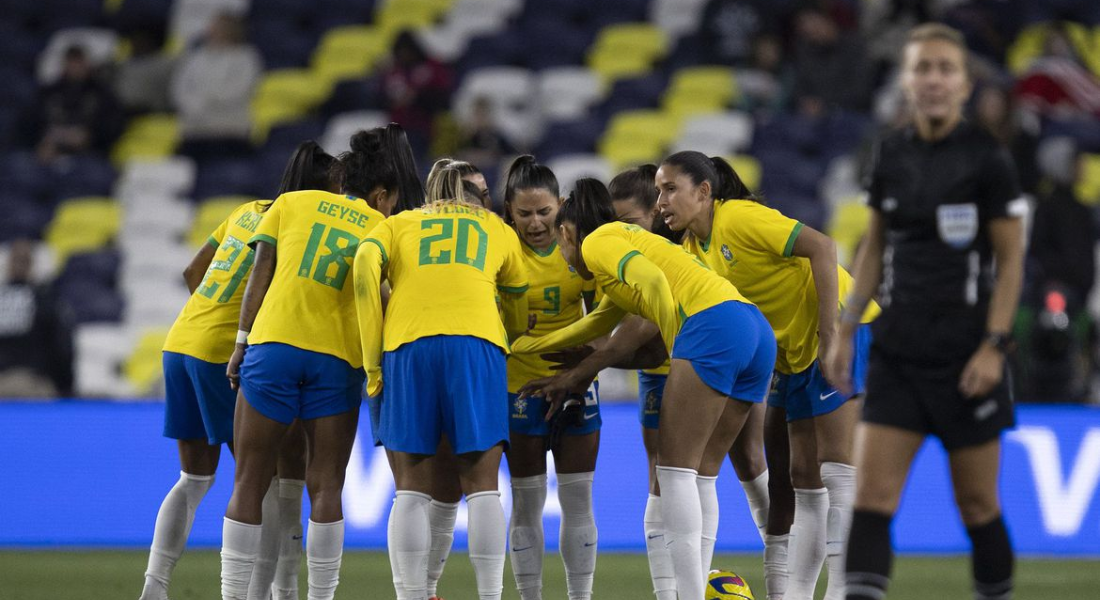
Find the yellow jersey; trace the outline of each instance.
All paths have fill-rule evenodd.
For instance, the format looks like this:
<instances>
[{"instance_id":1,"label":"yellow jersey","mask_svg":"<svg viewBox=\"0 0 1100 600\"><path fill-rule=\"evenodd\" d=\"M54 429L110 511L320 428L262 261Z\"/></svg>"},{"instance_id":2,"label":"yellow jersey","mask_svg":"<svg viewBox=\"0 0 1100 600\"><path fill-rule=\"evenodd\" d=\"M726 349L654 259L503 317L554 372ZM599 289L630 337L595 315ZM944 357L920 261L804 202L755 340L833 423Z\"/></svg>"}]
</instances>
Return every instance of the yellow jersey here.
<instances>
[{"instance_id":1,"label":"yellow jersey","mask_svg":"<svg viewBox=\"0 0 1100 600\"><path fill-rule=\"evenodd\" d=\"M527 296L529 314L535 316L535 326L526 335L538 337L565 327L582 318L585 312L584 297L594 298L596 282L583 280L566 262L559 251L556 242L546 252L539 252L525 243L521 243L522 256L528 277L529 285ZM508 360L508 388L510 393L515 393L527 382L555 374L551 363L542 359L538 354L512 354Z\"/></svg>"},{"instance_id":2,"label":"yellow jersey","mask_svg":"<svg viewBox=\"0 0 1100 600\"><path fill-rule=\"evenodd\" d=\"M256 201L241 204L206 240L216 251L200 285L190 297L174 323L165 342L163 350L188 355L211 363L227 363L234 349L244 289L252 267L254 251L247 244L265 215L261 207L270 201Z\"/></svg>"},{"instance_id":3,"label":"yellow jersey","mask_svg":"<svg viewBox=\"0 0 1100 600\"><path fill-rule=\"evenodd\" d=\"M635 225L613 222L601 226L587 236L582 243L581 252L588 269L594 274L597 285L606 295L605 304L608 299L622 309L642 316L657 324L671 356L672 343L684 319L726 301L737 301L751 304L732 283L718 276L682 247Z\"/></svg>"},{"instance_id":4,"label":"yellow jersey","mask_svg":"<svg viewBox=\"0 0 1100 600\"><path fill-rule=\"evenodd\" d=\"M354 368L362 367L363 360L350 274L353 258L361 239L384 220L384 216L361 199L315 190L283 193L266 213L249 244L264 241L277 247L277 261L273 278L248 338L250 344L273 342L283 343L302 349L331 355L347 361Z\"/></svg>"},{"instance_id":5,"label":"yellow jersey","mask_svg":"<svg viewBox=\"0 0 1100 600\"><path fill-rule=\"evenodd\" d=\"M804 225L776 210L750 200L717 200L714 204L713 226L709 238L701 241L692 236L685 236L684 246L717 273L729 281L760 309L774 330L778 349L776 370L785 374L800 373L811 366L818 356L818 298L809 259L792 256L793 246ZM842 304L852 287L853 279L843 267L838 267L839 298ZM879 312L878 305L871 301L863 317L865 323L873 320Z\"/></svg>"}]
</instances>

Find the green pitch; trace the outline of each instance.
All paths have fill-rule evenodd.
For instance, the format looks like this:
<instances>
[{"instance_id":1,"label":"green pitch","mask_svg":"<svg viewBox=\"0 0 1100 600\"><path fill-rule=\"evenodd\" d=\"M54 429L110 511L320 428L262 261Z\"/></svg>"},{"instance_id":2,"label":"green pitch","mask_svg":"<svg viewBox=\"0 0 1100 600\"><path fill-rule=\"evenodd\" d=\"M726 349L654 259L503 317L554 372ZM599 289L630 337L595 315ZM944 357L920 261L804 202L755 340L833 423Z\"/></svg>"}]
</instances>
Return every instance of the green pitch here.
<instances>
[{"instance_id":1,"label":"green pitch","mask_svg":"<svg viewBox=\"0 0 1100 600\"><path fill-rule=\"evenodd\" d=\"M134 600L140 595L146 558L143 552L105 551L48 551L42 552L0 551L0 597L4 600ZM888 597L892 600L970 599L968 559L962 557L928 558L901 557L895 564L895 577ZM1068 600L1097 598L1099 562L1051 560L1021 560L1016 574L1017 600L1050 599ZM644 554L603 554L599 556L594 598L641 600L653 598ZM387 555L373 552L351 552L345 555L337 600L393 599ZM177 567L170 592L172 600L213 600L219 597L219 557L215 551L186 552ZM472 569L465 555L456 554L449 560L439 591L448 600L469 600L477 598ZM763 600L762 572L759 555L723 555L715 558L714 566L733 570L748 580L759 600ZM565 598L564 575L559 557L549 554L546 561L544 598ZM505 575L505 598L517 599L510 570ZM300 596L305 597L305 573L303 568ZM824 591L824 578L818 588L819 599Z\"/></svg>"}]
</instances>

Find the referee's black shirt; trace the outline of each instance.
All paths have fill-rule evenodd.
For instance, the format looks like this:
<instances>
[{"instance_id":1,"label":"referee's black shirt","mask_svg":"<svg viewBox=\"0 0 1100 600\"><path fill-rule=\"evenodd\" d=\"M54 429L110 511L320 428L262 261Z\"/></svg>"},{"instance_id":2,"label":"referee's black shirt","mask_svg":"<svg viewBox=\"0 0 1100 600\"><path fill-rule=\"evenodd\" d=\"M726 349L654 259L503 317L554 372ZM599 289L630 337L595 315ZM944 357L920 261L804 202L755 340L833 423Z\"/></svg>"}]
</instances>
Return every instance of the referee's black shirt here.
<instances>
[{"instance_id":1,"label":"referee's black shirt","mask_svg":"<svg viewBox=\"0 0 1100 600\"><path fill-rule=\"evenodd\" d=\"M876 345L893 353L932 360L953 360L970 355L981 341L993 283L993 258L988 229L991 219L1023 216L1026 210L1010 155L994 138L965 120L944 138L931 142L922 140L912 126L886 135L877 146L868 187L868 204L879 211L886 227L880 302L885 310L875 331Z\"/></svg>"}]
</instances>

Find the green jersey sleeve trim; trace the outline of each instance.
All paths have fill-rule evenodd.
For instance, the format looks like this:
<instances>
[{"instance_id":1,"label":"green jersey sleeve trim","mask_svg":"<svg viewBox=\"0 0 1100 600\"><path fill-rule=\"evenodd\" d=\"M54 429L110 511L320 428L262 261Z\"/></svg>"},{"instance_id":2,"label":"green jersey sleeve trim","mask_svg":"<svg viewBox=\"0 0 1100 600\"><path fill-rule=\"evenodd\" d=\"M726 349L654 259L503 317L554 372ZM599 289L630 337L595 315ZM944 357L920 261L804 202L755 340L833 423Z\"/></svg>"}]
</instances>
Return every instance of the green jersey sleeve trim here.
<instances>
[{"instance_id":1,"label":"green jersey sleeve trim","mask_svg":"<svg viewBox=\"0 0 1100 600\"><path fill-rule=\"evenodd\" d=\"M791 257L792 255L794 244L803 227L803 223L797 222L792 230L784 248L783 255L785 257Z\"/></svg>"},{"instance_id":2,"label":"green jersey sleeve trim","mask_svg":"<svg viewBox=\"0 0 1100 600\"><path fill-rule=\"evenodd\" d=\"M529 285L515 286L509 286L497 285L498 289L503 292L507 293L516 294L522 294L526 293L529 288Z\"/></svg>"},{"instance_id":3,"label":"green jersey sleeve trim","mask_svg":"<svg viewBox=\"0 0 1100 600\"><path fill-rule=\"evenodd\" d=\"M638 250L632 250L620 259L617 270L617 278L625 283L624 274L626 265L632 257L642 255Z\"/></svg>"},{"instance_id":4,"label":"green jersey sleeve trim","mask_svg":"<svg viewBox=\"0 0 1100 600\"><path fill-rule=\"evenodd\" d=\"M372 238L368 238L363 240L364 243L369 243L373 244L378 248L382 255L383 261L383 265L388 264L388 256L381 242Z\"/></svg>"},{"instance_id":5,"label":"green jersey sleeve trim","mask_svg":"<svg viewBox=\"0 0 1100 600\"><path fill-rule=\"evenodd\" d=\"M207 244L216 249L220 247L220 244L216 238L212 236L209 236L207 240Z\"/></svg>"},{"instance_id":6,"label":"green jersey sleeve trim","mask_svg":"<svg viewBox=\"0 0 1100 600\"><path fill-rule=\"evenodd\" d=\"M274 238L267 235L261 234L256 234L249 240L248 245L253 247L258 242L265 242L270 244L273 246L277 246L277 240Z\"/></svg>"}]
</instances>

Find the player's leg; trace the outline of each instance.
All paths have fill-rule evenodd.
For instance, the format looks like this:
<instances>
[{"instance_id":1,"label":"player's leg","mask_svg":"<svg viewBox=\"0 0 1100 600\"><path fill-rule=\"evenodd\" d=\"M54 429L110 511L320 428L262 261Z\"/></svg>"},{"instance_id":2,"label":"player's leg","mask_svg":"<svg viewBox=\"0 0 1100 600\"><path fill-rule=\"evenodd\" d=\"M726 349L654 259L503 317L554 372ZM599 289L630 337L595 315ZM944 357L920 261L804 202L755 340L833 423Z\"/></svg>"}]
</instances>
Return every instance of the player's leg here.
<instances>
[{"instance_id":1,"label":"player's leg","mask_svg":"<svg viewBox=\"0 0 1100 600\"><path fill-rule=\"evenodd\" d=\"M912 461L924 440L923 434L896 427L864 421L857 427L855 461L860 476L857 482L856 498L846 561L847 600L882 600L888 586L892 560L890 528Z\"/></svg>"},{"instance_id":2,"label":"player's leg","mask_svg":"<svg viewBox=\"0 0 1100 600\"><path fill-rule=\"evenodd\" d=\"M998 493L998 480L1000 469L1000 439L996 439L982 444L949 451L952 480L958 509L972 544L972 575L974 583L974 592L976 600L997 600L1011 598L1013 586L1014 555L1008 533L1002 516Z\"/></svg>"},{"instance_id":3,"label":"player's leg","mask_svg":"<svg viewBox=\"0 0 1100 600\"><path fill-rule=\"evenodd\" d=\"M766 409L764 404L754 405L745 424L729 452L728 456L746 496L754 522L763 542L768 518L769 494L768 496L769 474L764 449L764 424Z\"/></svg>"},{"instance_id":4,"label":"player's leg","mask_svg":"<svg viewBox=\"0 0 1100 600\"><path fill-rule=\"evenodd\" d=\"M211 444L203 422L196 387L187 372L183 355L165 352L163 358L167 395L164 430L165 436L177 439L181 468L180 477L164 499L158 511L141 600L166 600L171 574L185 547L197 507L212 485L220 454L220 443ZM225 388L232 394L226 381Z\"/></svg>"},{"instance_id":5,"label":"player's leg","mask_svg":"<svg viewBox=\"0 0 1100 600\"><path fill-rule=\"evenodd\" d=\"M459 454L459 472L463 490L466 495L469 514L469 544L470 560L473 565L480 600L500 600L503 589L503 578L506 536L504 515L497 483L500 462L503 455L503 445L497 445L485 451Z\"/></svg>"},{"instance_id":6,"label":"player's leg","mask_svg":"<svg viewBox=\"0 0 1100 600\"><path fill-rule=\"evenodd\" d=\"M644 513L643 523L647 555L654 592L657 600L676 600L676 583L670 555L665 542L665 533L661 511L660 491L656 473L658 446L659 413L666 379L666 375L639 373L639 421L642 426L642 438L647 457L648 469L649 492Z\"/></svg>"},{"instance_id":7,"label":"player's leg","mask_svg":"<svg viewBox=\"0 0 1100 600\"><path fill-rule=\"evenodd\" d=\"M816 584L825 559L826 549L825 537L829 506L828 492L821 480L817 459L816 439L813 419L799 413L799 419L789 422L791 475L795 499L794 519L790 531L788 547L788 584L784 599L789 600L812 600ZM788 416L792 415L792 406L788 406ZM797 400L804 400L802 393Z\"/></svg>"},{"instance_id":8,"label":"player's leg","mask_svg":"<svg viewBox=\"0 0 1100 600\"><path fill-rule=\"evenodd\" d=\"M307 446L305 433L300 421L296 421L287 432L280 449L277 468L278 482L276 493L277 532L278 546L272 593L274 600L289 600L298 598L298 578L302 552L302 495L306 485L305 478L307 458ZM268 522L266 514L264 524Z\"/></svg>"},{"instance_id":9,"label":"player's leg","mask_svg":"<svg viewBox=\"0 0 1100 600\"><path fill-rule=\"evenodd\" d=\"M567 433L554 451L558 488L558 495L562 513L559 537L559 546L566 573L569 600L587 600L591 598L597 555L598 533L593 508L592 489L600 439L599 423L586 428L595 430L571 435ZM598 415L585 422L585 426L598 420Z\"/></svg>"},{"instance_id":10,"label":"player's leg","mask_svg":"<svg viewBox=\"0 0 1100 600\"><path fill-rule=\"evenodd\" d=\"M735 440L744 430L743 426L738 431L738 424L748 420L734 403L727 403L718 424L704 450L703 456L698 466L698 475L696 479L700 503L702 520L700 555L703 576L709 572L717 539L717 532L720 518L716 482L719 471L732 449Z\"/></svg>"},{"instance_id":11,"label":"player's leg","mask_svg":"<svg viewBox=\"0 0 1100 600\"><path fill-rule=\"evenodd\" d=\"M311 452L306 472L306 485L310 496L311 512L308 528L306 552L310 598L316 600L332 600L339 582L339 572L342 561L344 534L342 495L347 466L353 448L359 416L359 405L355 406L345 412L314 418L303 415L303 425Z\"/></svg>"},{"instance_id":12,"label":"player's leg","mask_svg":"<svg viewBox=\"0 0 1100 600\"><path fill-rule=\"evenodd\" d=\"M539 431L540 435L530 435L519 432L514 425L510 434L510 446L507 452L508 467L511 476L512 508L509 530L509 555L516 584L521 600L537 600L541 598L544 543L543 513L547 492L547 471L545 441L545 431ZM540 398L528 398L532 404L543 405ZM541 415L546 411L535 409L534 413Z\"/></svg>"},{"instance_id":13,"label":"player's leg","mask_svg":"<svg viewBox=\"0 0 1100 600\"><path fill-rule=\"evenodd\" d=\"M765 532L764 571L767 600L782 600L786 592L788 577L788 555L789 533L794 519L794 492L790 477L790 443L785 409L781 405L775 406L770 397L765 415L764 438L769 474L768 488L769 510Z\"/></svg>"},{"instance_id":14,"label":"player's leg","mask_svg":"<svg viewBox=\"0 0 1100 600\"><path fill-rule=\"evenodd\" d=\"M448 441L445 437L440 442L435 456L430 459L432 470L432 499L429 506L429 526L431 534L427 588L429 598L436 597L438 582L441 577L453 543L455 522L462 495L461 485L457 475L458 471L457 459Z\"/></svg>"},{"instance_id":15,"label":"player's leg","mask_svg":"<svg viewBox=\"0 0 1100 600\"><path fill-rule=\"evenodd\" d=\"M399 572L405 597L414 600L427 599L427 583L428 561L431 544L430 519L428 515L431 499L431 486L432 468L430 455L395 451L392 455L397 492L392 511L391 527L388 541Z\"/></svg>"},{"instance_id":16,"label":"player's leg","mask_svg":"<svg viewBox=\"0 0 1100 600\"><path fill-rule=\"evenodd\" d=\"M820 466L821 479L828 491L828 513L826 525L826 558L829 576L825 600L844 600L845 582L844 558L856 487L856 472L853 456L855 430L862 410L862 398L852 398L833 411L813 418L817 450L817 461Z\"/></svg>"}]
</instances>

